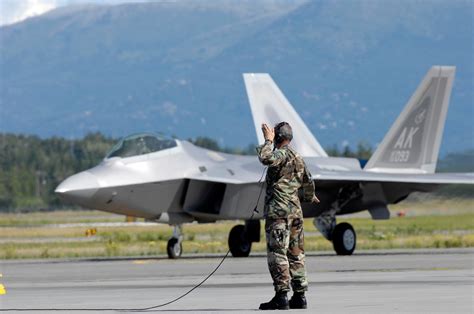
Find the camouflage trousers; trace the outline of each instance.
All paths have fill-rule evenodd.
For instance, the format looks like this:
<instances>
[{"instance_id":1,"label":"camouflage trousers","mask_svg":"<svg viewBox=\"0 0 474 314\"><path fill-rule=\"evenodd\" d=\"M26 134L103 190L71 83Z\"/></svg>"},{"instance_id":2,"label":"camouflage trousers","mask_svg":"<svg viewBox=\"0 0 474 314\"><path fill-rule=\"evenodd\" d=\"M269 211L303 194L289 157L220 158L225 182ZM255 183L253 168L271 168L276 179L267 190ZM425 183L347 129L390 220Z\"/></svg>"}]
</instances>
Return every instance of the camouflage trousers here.
<instances>
[{"instance_id":1,"label":"camouflage trousers","mask_svg":"<svg viewBox=\"0 0 474 314\"><path fill-rule=\"evenodd\" d=\"M308 284L306 276L305 264L304 245L303 218L284 218L272 219L266 218L265 226L267 245L267 255L269 271L273 280L274 287L276 292L285 291L290 291L290 280L293 291L298 292L302 292L307 290Z\"/></svg>"}]
</instances>

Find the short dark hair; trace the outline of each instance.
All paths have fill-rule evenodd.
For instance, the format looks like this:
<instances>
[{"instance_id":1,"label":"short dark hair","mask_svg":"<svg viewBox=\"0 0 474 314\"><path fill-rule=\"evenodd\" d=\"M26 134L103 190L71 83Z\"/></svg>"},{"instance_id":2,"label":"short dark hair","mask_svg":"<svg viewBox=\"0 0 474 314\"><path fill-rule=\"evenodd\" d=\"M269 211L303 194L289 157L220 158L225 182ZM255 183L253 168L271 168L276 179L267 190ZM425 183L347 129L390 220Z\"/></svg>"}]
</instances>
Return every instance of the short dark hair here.
<instances>
[{"instance_id":1,"label":"short dark hair","mask_svg":"<svg viewBox=\"0 0 474 314\"><path fill-rule=\"evenodd\" d=\"M291 126L286 122L281 122L276 125L274 129L275 131L275 143L279 143L285 140L291 141L293 139L293 135Z\"/></svg>"}]
</instances>

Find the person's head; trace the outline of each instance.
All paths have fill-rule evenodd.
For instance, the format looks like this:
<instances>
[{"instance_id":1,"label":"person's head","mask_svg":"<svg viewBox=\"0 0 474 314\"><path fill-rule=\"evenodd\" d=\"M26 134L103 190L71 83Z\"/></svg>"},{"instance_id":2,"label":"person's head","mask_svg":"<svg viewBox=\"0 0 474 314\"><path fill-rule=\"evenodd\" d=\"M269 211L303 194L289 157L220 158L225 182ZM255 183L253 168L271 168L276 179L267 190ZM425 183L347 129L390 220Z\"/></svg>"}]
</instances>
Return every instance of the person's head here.
<instances>
[{"instance_id":1,"label":"person's head","mask_svg":"<svg viewBox=\"0 0 474 314\"><path fill-rule=\"evenodd\" d=\"M280 146L284 144L287 144L292 140L293 136L292 129L290 125L286 122L280 122L274 127L275 137L275 144L276 146Z\"/></svg>"}]
</instances>

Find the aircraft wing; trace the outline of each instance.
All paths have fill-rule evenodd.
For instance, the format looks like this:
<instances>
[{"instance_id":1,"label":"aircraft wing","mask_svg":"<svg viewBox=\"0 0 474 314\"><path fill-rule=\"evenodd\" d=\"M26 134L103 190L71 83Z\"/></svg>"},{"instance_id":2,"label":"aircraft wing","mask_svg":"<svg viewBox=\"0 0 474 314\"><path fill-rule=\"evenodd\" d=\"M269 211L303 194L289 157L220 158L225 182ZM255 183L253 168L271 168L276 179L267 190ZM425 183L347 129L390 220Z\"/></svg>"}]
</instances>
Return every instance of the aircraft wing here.
<instances>
[{"instance_id":1,"label":"aircraft wing","mask_svg":"<svg viewBox=\"0 0 474 314\"><path fill-rule=\"evenodd\" d=\"M259 208L263 208L263 197L256 197L262 193L262 185L258 183L262 175L263 167L260 166L253 171L238 171L233 174L213 174L211 169L206 173L197 173L185 176L188 181L188 194L183 207L186 213L202 220L208 219L212 221L218 219L240 219L251 216L252 210L257 204ZM362 170L336 171L332 170L312 169L312 179L315 180L317 194L319 195L329 188L330 190L352 184L368 183L364 186L379 186L383 189L387 201L394 202L402 196L414 191L431 191L439 185L450 184L474 184L474 173L450 173L418 174L380 173ZM254 217L261 218L261 212ZM369 196L372 190L368 190Z\"/></svg>"},{"instance_id":2,"label":"aircraft wing","mask_svg":"<svg viewBox=\"0 0 474 314\"><path fill-rule=\"evenodd\" d=\"M251 177L241 176L234 177L226 176L218 176L206 175L198 174L194 174L192 175L188 175L184 178L187 179L201 181L206 182L210 182L228 184L247 184L254 183L258 182L258 178L254 177L250 178Z\"/></svg>"},{"instance_id":3,"label":"aircraft wing","mask_svg":"<svg viewBox=\"0 0 474 314\"><path fill-rule=\"evenodd\" d=\"M255 156L241 156L216 152L201 148L187 147L190 149L190 153L197 161L197 167L191 167L188 171L184 173L184 178L186 179L211 182L229 184L245 184L258 182L260 178L262 178L265 167L258 162L258 158ZM184 145L189 146L186 142Z\"/></svg>"},{"instance_id":4,"label":"aircraft wing","mask_svg":"<svg viewBox=\"0 0 474 314\"><path fill-rule=\"evenodd\" d=\"M381 173L377 173L366 171L323 171L313 174L312 178L316 181L340 181L375 182L400 183L435 184L474 184L474 173L446 173L424 174L403 174ZM187 176L186 178L193 180L213 182L228 184L247 184L259 182L256 177L235 177L237 178L202 175L197 175Z\"/></svg>"},{"instance_id":5,"label":"aircraft wing","mask_svg":"<svg viewBox=\"0 0 474 314\"><path fill-rule=\"evenodd\" d=\"M313 180L320 181L346 181L375 182L398 183L434 184L474 184L474 173L445 173L423 174L411 174L389 173L381 173L366 171L327 171L323 170L313 174Z\"/></svg>"},{"instance_id":6,"label":"aircraft wing","mask_svg":"<svg viewBox=\"0 0 474 314\"><path fill-rule=\"evenodd\" d=\"M356 182L369 182L390 183L423 184L435 185L450 184L474 184L474 173L430 173L422 172L417 169L398 169L384 171L356 169L355 165L342 159L337 161L339 168L334 168L332 164L323 163L328 158L309 158L304 158L313 178L317 184L329 181L333 183L337 181ZM219 156L225 164L225 166L219 165L220 162L216 163L209 163L192 172L184 174L185 179L236 185L257 183L263 179L265 168L258 161L256 156L235 156L203 150L215 157Z\"/></svg>"},{"instance_id":7,"label":"aircraft wing","mask_svg":"<svg viewBox=\"0 0 474 314\"><path fill-rule=\"evenodd\" d=\"M326 181L333 183L338 181L353 182L366 182L420 184L436 185L449 184L474 184L474 173L431 173L423 172L418 169L397 169L382 171L375 169L371 170L357 169L354 164L342 159L337 161L339 168L334 168L332 164L323 163L328 158L316 158L308 157L304 158L313 177L317 184L322 184ZM263 179L265 169L258 161L256 156L235 156L202 150L225 163L224 167L217 162L206 164L198 169L202 170L184 174L185 179L236 185L257 183Z\"/></svg>"}]
</instances>

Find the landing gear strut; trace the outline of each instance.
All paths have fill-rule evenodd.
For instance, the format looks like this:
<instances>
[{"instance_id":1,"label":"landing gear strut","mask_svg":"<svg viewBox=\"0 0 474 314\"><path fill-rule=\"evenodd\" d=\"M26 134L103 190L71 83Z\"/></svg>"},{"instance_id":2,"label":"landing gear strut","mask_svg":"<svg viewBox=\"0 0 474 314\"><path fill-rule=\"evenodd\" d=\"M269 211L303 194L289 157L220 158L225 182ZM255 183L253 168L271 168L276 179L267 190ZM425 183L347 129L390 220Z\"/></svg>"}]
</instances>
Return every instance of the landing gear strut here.
<instances>
[{"instance_id":1,"label":"landing gear strut","mask_svg":"<svg viewBox=\"0 0 474 314\"><path fill-rule=\"evenodd\" d=\"M316 227L322 234L325 238L333 243L333 247L337 255L352 255L356 247L356 234L354 229L351 224L345 222L337 224L336 223L335 215L330 215L330 212L328 212L314 219L314 224Z\"/></svg>"},{"instance_id":2,"label":"landing gear strut","mask_svg":"<svg viewBox=\"0 0 474 314\"><path fill-rule=\"evenodd\" d=\"M316 217L313 222L315 226L327 240L332 241L335 252L339 255L352 255L356 247L356 233L351 224L345 222L336 224L336 214L340 212L342 207L346 206L351 200L359 199L362 195L362 191L358 185L354 186L350 186L341 188L335 201L331 204L331 208L327 211L323 212L320 216Z\"/></svg>"},{"instance_id":3,"label":"landing gear strut","mask_svg":"<svg viewBox=\"0 0 474 314\"><path fill-rule=\"evenodd\" d=\"M175 259L179 258L182 254L182 239L183 241L182 229L181 225L175 225L174 227L173 234L172 238L170 238L167 244L167 253L169 258L171 259Z\"/></svg>"},{"instance_id":4,"label":"landing gear strut","mask_svg":"<svg viewBox=\"0 0 474 314\"><path fill-rule=\"evenodd\" d=\"M248 257L251 250L252 242L260 242L260 220L249 220L243 225L237 225L232 228L229 234L228 241L229 249L231 252L233 257Z\"/></svg>"}]
</instances>

